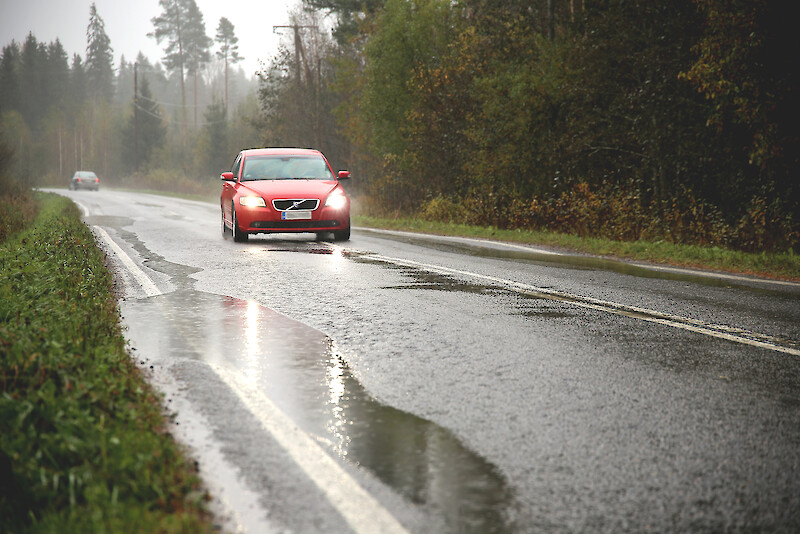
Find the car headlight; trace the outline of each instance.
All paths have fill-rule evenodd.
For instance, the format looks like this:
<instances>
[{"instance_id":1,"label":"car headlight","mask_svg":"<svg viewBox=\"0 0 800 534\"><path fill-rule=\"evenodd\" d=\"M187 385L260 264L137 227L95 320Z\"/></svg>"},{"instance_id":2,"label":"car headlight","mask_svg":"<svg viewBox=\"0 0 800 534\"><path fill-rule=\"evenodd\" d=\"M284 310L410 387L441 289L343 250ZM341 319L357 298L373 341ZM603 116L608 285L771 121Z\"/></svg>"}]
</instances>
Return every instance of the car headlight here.
<instances>
[{"instance_id":1,"label":"car headlight","mask_svg":"<svg viewBox=\"0 0 800 534\"><path fill-rule=\"evenodd\" d=\"M262 197L258 196L241 196L239 200L240 205L247 207L266 207L265 201Z\"/></svg>"},{"instance_id":2,"label":"car headlight","mask_svg":"<svg viewBox=\"0 0 800 534\"><path fill-rule=\"evenodd\" d=\"M334 209L340 209L346 205L347 199L343 191L337 190L329 195L325 203L325 207L330 207Z\"/></svg>"}]
</instances>

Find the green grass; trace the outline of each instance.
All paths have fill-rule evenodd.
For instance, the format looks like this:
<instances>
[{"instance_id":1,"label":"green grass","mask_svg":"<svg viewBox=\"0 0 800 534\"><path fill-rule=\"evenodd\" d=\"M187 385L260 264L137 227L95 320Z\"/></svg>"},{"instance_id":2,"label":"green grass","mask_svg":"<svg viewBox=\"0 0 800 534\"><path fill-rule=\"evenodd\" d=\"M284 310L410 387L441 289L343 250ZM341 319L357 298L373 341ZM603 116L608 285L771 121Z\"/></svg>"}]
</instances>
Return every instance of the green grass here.
<instances>
[{"instance_id":1,"label":"green grass","mask_svg":"<svg viewBox=\"0 0 800 534\"><path fill-rule=\"evenodd\" d=\"M73 203L56 195L36 194L41 207L33 223L0 243L0 519L0 531L15 532L212 532L205 506L206 495L179 445L167 433L159 396L152 390L127 354L112 288L112 278L88 228L83 224Z\"/></svg>"},{"instance_id":2,"label":"green grass","mask_svg":"<svg viewBox=\"0 0 800 534\"><path fill-rule=\"evenodd\" d=\"M792 253L764 253L756 254L721 248L676 244L663 241L657 242L625 242L599 238L584 238L569 234L541 231L503 230L495 228L436 222L417 219L392 219L361 216L353 216L353 225L445 235L480 238L550 247L562 250L605 257L744 274L752 274L771 278L800 281L800 256Z\"/></svg>"}]
</instances>

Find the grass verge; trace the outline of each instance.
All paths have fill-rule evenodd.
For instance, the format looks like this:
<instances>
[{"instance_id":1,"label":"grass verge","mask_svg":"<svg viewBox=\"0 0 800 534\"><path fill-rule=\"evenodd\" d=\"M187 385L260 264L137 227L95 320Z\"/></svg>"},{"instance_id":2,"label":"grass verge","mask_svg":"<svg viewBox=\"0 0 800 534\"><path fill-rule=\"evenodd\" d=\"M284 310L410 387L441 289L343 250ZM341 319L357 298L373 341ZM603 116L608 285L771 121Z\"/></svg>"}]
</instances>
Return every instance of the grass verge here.
<instances>
[{"instance_id":1,"label":"grass verge","mask_svg":"<svg viewBox=\"0 0 800 534\"><path fill-rule=\"evenodd\" d=\"M159 396L152 390L127 354L112 286L112 278L88 228L80 222L78 210L68 199L54 195L36 194L41 207L32 224L0 243L0 446L0 514L3 532L213 532L205 505L206 494L180 447L167 432Z\"/></svg>"},{"instance_id":2,"label":"grass verge","mask_svg":"<svg viewBox=\"0 0 800 534\"><path fill-rule=\"evenodd\" d=\"M715 247L676 244L663 241L657 242L626 242L597 238L584 238L574 235L541 231L503 230L495 228L436 222L417 219L392 219L361 216L353 216L353 224L360 226L444 235L481 238L551 247L581 253L613 258L761 276L778 279L800 281L800 256L792 253L764 253L756 254Z\"/></svg>"}]
</instances>

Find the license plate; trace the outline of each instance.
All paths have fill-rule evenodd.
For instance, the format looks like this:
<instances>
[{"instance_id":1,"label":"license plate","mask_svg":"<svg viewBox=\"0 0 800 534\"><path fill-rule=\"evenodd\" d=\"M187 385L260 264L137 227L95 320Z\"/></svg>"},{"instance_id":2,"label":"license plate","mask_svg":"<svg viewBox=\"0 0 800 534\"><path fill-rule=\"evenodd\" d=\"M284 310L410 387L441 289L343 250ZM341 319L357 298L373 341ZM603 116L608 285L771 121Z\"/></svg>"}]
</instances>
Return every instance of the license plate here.
<instances>
[{"instance_id":1,"label":"license plate","mask_svg":"<svg viewBox=\"0 0 800 534\"><path fill-rule=\"evenodd\" d=\"M290 211L285 211L281 213L282 220L310 220L312 217L312 212L305 210L299 210L295 211L294 210Z\"/></svg>"}]
</instances>

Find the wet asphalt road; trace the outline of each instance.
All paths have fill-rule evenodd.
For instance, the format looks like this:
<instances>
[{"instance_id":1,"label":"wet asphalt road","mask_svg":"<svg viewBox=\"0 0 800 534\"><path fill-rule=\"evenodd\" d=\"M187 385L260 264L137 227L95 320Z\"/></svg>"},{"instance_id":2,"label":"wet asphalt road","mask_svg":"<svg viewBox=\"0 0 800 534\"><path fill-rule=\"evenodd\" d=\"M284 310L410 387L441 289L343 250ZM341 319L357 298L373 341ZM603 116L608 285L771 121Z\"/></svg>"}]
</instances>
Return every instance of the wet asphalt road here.
<instances>
[{"instance_id":1,"label":"wet asphalt road","mask_svg":"<svg viewBox=\"0 0 800 534\"><path fill-rule=\"evenodd\" d=\"M256 532L797 532L800 520L800 286L650 269L587 258L566 257L522 246L358 230L345 245L315 240L313 234L257 236L242 244L221 238L218 205L104 190L99 192L59 192L76 200L118 273L122 312L134 355L163 391L176 420L175 433L193 449L226 529Z\"/></svg>"}]
</instances>

